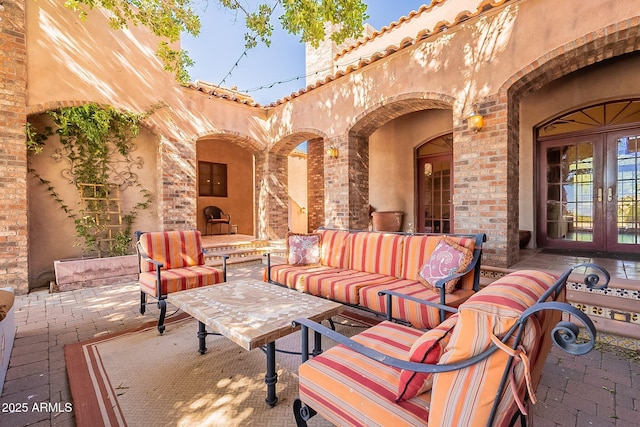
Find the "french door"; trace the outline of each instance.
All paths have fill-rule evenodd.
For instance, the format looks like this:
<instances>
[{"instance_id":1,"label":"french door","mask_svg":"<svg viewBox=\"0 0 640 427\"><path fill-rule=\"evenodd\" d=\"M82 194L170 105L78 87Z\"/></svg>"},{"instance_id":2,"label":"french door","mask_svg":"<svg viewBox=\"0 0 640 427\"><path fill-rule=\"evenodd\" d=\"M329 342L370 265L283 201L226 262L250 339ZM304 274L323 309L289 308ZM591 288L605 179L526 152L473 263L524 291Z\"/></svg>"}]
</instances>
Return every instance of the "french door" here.
<instances>
[{"instance_id":1,"label":"french door","mask_svg":"<svg viewBox=\"0 0 640 427\"><path fill-rule=\"evenodd\" d=\"M640 128L629 129L546 141L539 144L539 192L538 215L539 221L537 241L540 247L594 250L612 252L640 252Z\"/></svg>"},{"instance_id":2,"label":"french door","mask_svg":"<svg viewBox=\"0 0 640 427\"><path fill-rule=\"evenodd\" d=\"M452 215L453 211L451 203L452 197L452 155L446 154L418 158L418 227L416 231L430 233L451 233L453 229L452 224L453 219Z\"/></svg>"}]
</instances>

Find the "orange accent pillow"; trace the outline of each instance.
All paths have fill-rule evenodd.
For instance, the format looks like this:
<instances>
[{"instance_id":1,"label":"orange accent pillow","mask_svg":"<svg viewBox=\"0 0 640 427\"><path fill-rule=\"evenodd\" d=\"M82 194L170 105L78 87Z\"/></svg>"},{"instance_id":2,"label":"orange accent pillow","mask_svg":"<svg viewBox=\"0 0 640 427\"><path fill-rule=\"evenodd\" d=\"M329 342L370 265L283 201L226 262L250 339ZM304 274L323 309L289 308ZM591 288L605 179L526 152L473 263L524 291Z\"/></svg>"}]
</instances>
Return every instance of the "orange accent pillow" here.
<instances>
[{"instance_id":1,"label":"orange accent pillow","mask_svg":"<svg viewBox=\"0 0 640 427\"><path fill-rule=\"evenodd\" d=\"M430 330L425 333L413 343L409 355L409 361L413 362L429 364L437 364L445 349L450 339L450 333L455 325L456 319L441 324L437 327ZM396 396L396 402L413 398L431 389L433 382L433 373L416 372L403 369L400 374L400 380L398 386L398 392Z\"/></svg>"},{"instance_id":2,"label":"orange accent pillow","mask_svg":"<svg viewBox=\"0 0 640 427\"><path fill-rule=\"evenodd\" d=\"M286 236L287 264L294 265L318 265L320 262L321 235L316 233L310 234L301 234L288 232Z\"/></svg>"},{"instance_id":3,"label":"orange accent pillow","mask_svg":"<svg viewBox=\"0 0 640 427\"><path fill-rule=\"evenodd\" d=\"M435 284L438 280L459 272L463 271L469 266L473 259L473 251L460 245L454 240L445 235L436 246L433 252L427 261L420 269L418 273L418 280L426 286L437 291ZM452 293L459 279L458 277L445 283L445 293Z\"/></svg>"}]
</instances>

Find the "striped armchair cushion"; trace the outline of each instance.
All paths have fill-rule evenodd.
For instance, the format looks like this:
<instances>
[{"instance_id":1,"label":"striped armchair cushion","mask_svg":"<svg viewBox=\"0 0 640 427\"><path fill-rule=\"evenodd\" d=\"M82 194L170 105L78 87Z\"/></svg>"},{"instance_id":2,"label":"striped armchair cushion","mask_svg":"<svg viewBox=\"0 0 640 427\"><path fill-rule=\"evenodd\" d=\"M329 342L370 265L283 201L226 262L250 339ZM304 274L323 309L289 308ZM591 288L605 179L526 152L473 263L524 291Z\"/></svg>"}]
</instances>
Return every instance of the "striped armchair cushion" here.
<instances>
[{"instance_id":1,"label":"striped armchair cushion","mask_svg":"<svg viewBox=\"0 0 640 427\"><path fill-rule=\"evenodd\" d=\"M449 344L440 360L441 364L458 362L474 356L489 348L492 344L491 335L502 339L507 331L513 326L522 312L527 308L535 304L537 300L556 280L554 276L540 271L522 270L505 276L474 295L459 307L458 320ZM462 370L434 375L433 394L431 405L430 422L436 425L486 425L508 358L507 352L499 350L486 359ZM541 331L539 319L531 316L526 324L521 343L530 359L536 360L539 350ZM492 425L503 425L509 421L517 409L512 392L508 389L503 395L497 411L497 418ZM515 369L516 386L520 399L524 397L525 382L523 364L516 362ZM469 405L469 396L473 396L475 400L473 405Z\"/></svg>"},{"instance_id":2,"label":"striped armchair cushion","mask_svg":"<svg viewBox=\"0 0 640 427\"><path fill-rule=\"evenodd\" d=\"M161 289L162 295L183 290L207 286L224 282L224 274L223 270L204 265L195 266L165 270L161 270ZM156 272L142 272L139 276L139 283L142 291L157 298L156 276Z\"/></svg>"},{"instance_id":3,"label":"striped armchair cushion","mask_svg":"<svg viewBox=\"0 0 640 427\"><path fill-rule=\"evenodd\" d=\"M388 234L373 232L355 232L351 237L349 248L349 268L354 270L386 275L395 277L399 277L401 270L402 255L404 236L393 234Z\"/></svg>"},{"instance_id":4,"label":"striped armchair cushion","mask_svg":"<svg viewBox=\"0 0 640 427\"><path fill-rule=\"evenodd\" d=\"M349 247L348 244L350 237L349 231L343 230L323 230L321 229L316 232L321 235L321 246L320 263L323 265L344 269L348 268Z\"/></svg>"},{"instance_id":5,"label":"striped armchair cushion","mask_svg":"<svg viewBox=\"0 0 640 427\"><path fill-rule=\"evenodd\" d=\"M411 399L395 403L399 380L400 370L386 366L371 359L362 356L342 345L337 345L299 366L299 388L301 400L310 406L326 419L336 425L365 426L382 425L395 426L409 426L426 425L429 414L430 391ZM424 332L394 323L385 321L357 335L353 339L367 346L394 357L407 359L411 346Z\"/></svg>"},{"instance_id":6,"label":"striped armchair cushion","mask_svg":"<svg viewBox=\"0 0 640 427\"><path fill-rule=\"evenodd\" d=\"M140 244L142 248L151 258L164 264L163 269L172 269L200 265L204 265L204 257L202 250L201 236L199 231L195 230L190 230L186 231L175 231L153 232L143 233L140 237ZM145 272L154 271L156 267L151 263L145 262L141 262L140 271Z\"/></svg>"},{"instance_id":7,"label":"striped armchair cushion","mask_svg":"<svg viewBox=\"0 0 640 427\"><path fill-rule=\"evenodd\" d=\"M418 280L418 274L422 266L429 260L442 236L434 236L416 235L414 236L406 236L404 244L404 252L402 258L402 270L399 277L410 280ZM451 241L472 251L475 249L475 239L468 237L463 237L447 236ZM474 275L471 273L462 278L457 284L457 288L473 290Z\"/></svg>"}]
</instances>

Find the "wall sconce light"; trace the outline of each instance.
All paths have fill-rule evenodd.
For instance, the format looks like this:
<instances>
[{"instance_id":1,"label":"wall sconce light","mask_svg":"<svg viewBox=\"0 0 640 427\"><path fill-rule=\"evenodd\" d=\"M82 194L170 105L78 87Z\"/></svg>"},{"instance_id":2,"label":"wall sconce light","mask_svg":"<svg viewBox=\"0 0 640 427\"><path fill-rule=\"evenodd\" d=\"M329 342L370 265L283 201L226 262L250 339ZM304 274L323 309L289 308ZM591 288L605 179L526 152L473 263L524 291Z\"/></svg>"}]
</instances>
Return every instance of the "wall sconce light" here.
<instances>
[{"instance_id":1,"label":"wall sconce light","mask_svg":"<svg viewBox=\"0 0 640 427\"><path fill-rule=\"evenodd\" d=\"M424 166L424 174L426 177L430 177L432 175L433 171L433 165L430 163L425 163Z\"/></svg>"},{"instance_id":2,"label":"wall sconce light","mask_svg":"<svg viewBox=\"0 0 640 427\"><path fill-rule=\"evenodd\" d=\"M484 119L482 115L480 114L474 109L474 112L467 118L468 126L469 130L471 130L475 133L482 129L484 124Z\"/></svg>"},{"instance_id":3,"label":"wall sconce light","mask_svg":"<svg viewBox=\"0 0 640 427\"><path fill-rule=\"evenodd\" d=\"M334 159L337 159L339 155L339 153L338 148L332 145L324 151L330 157Z\"/></svg>"}]
</instances>

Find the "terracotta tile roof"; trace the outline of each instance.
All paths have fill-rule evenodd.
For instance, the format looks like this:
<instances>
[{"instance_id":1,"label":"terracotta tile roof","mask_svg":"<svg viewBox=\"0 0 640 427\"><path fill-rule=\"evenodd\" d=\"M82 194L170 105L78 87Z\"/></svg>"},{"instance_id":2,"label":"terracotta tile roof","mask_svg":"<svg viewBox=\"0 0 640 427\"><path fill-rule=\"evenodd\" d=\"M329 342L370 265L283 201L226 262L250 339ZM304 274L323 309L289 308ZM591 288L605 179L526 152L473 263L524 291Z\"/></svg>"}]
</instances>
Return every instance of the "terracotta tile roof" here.
<instances>
[{"instance_id":1,"label":"terracotta tile roof","mask_svg":"<svg viewBox=\"0 0 640 427\"><path fill-rule=\"evenodd\" d=\"M197 79L196 81L185 86L185 87L208 94L211 97L221 98L240 103L250 106L261 107L261 105L255 102L253 98L249 95L238 91L236 87L228 88L224 88L211 83L205 82Z\"/></svg>"},{"instance_id":2,"label":"terracotta tile roof","mask_svg":"<svg viewBox=\"0 0 640 427\"><path fill-rule=\"evenodd\" d=\"M482 13L511 1L512 0L480 0L475 11L464 10L459 12L452 22L446 21L440 21L435 24L432 29L424 29L420 31L413 37L405 37L396 45L389 45L386 49L376 52L369 57L361 59L357 63L347 66L346 68L324 78L266 106L255 103L250 96L233 90L225 89L215 85L203 82L196 82L188 87L208 93L212 96L242 103L246 105L258 107L274 107L287 102L310 91L340 78L354 71L367 66L396 52L411 46L422 40L456 26L465 21ZM435 7L444 3L449 0L433 0L431 4L421 6L418 11L412 11L408 16L402 17L400 19L362 39L336 55L334 59L343 56L394 29L430 11Z\"/></svg>"}]
</instances>

